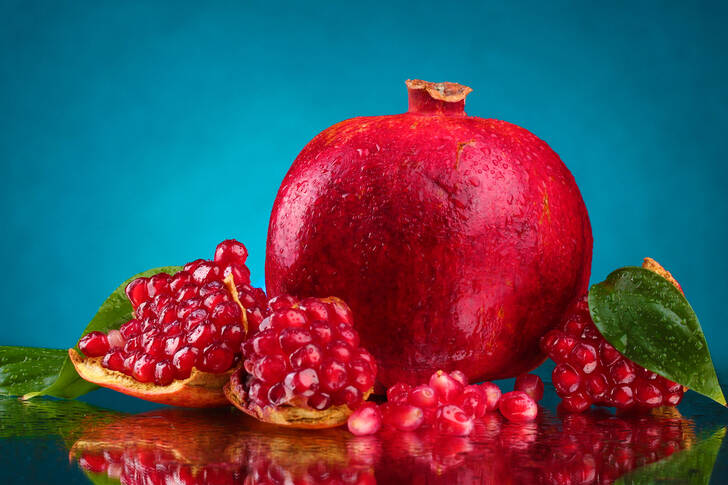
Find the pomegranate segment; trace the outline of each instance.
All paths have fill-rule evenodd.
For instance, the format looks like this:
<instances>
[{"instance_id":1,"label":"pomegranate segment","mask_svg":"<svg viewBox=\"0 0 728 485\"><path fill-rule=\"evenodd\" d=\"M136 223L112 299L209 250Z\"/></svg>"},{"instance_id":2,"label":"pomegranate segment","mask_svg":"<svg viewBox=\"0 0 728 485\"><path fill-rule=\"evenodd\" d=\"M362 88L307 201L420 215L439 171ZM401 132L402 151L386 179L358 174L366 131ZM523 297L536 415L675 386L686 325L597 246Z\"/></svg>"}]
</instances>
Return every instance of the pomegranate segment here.
<instances>
[{"instance_id":1,"label":"pomegranate segment","mask_svg":"<svg viewBox=\"0 0 728 485\"><path fill-rule=\"evenodd\" d=\"M342 424L353 410L357 409L371 392L376 376L376 368L373 357L363 348L359 347L359 336L353 325L352 315L345 303L336 298L307 298L300 300L287 296L269 301L272 313L261 322L258 332L240 346L244 359L242 368L234 374L226 390L231 402L244 411L264 421L295 427L330 427Z\"/></svg>"},{"instance_id":2,"label":"pomegranate segment","mask_svg":"<svg viewBox=\"0 0 728 485\"><path fill-rule=\"evenodd\" d=\"M682 386L643 368L623 356L603 338L591 319L588 306L588 297L584 296L575 301L565 315L560 327L549 332L540 340L543 349L557 364L551 376L555 390L562 399L561 408L569 412L583 412L593 404L605 405L623 409L649 409L666 405L676 406L684 396Z\"/></svg>"},{"instance_id":3,"label":"pomegranate segment","mask_svg":"<svg viewBox=\"0 0 728 485\"><path fill-rule=\"evenodd\" d=\"M185 265L183 270L173 275L162 273L146 278L137 278L128 284L125 291L132 305L134 317L122 325L119 330L111 330L107 333L95 331L84 336L77 345L87 359L76 354L73 359L81 376L97 384L157 402L169 403L171 390L167 388L177 382L188 380L194 375L196 381L204 380L200 373L227 374L240 359L240 345L247 332L255 330L268 312L264 291L250 286L249 273L245 265L246 251L244 245L234 240L225 240L217 246L214 261L197 260ZM219 387L215 401L219 405L224 394ZM89 370L91 366L100 366L101 372ZM174 398L175 403L184 405L184 399ZM189 403L200 404L193 398Z\"/></svg>"}]
</instances>

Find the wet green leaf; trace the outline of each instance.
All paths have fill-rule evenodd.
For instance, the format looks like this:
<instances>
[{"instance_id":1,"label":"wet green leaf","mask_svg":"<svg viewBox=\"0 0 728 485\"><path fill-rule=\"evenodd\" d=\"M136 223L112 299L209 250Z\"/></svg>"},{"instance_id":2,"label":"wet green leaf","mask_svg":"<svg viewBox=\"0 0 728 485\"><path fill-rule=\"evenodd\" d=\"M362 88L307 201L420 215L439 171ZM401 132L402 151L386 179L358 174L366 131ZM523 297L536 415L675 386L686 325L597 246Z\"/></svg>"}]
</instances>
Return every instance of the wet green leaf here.
<instances>
[{"instance_id":1,"label":"wet green leaf","mask_svg":"<svg viewBox=\"0 0 728 485\"><path fill-rule=\"evenodd\" d=\"M718 381L706 340L697 317L684 295L665 279L652 271L637 267L625 267L612 272L604 282L592 286L589 292L589 309L594 322L606 340L629 359L646 368L704 395L725 406L726 402Z\"/></svg>"},{"instance_id":2,"label":"wet green leaf","mask_svg":"<svg viewBox=\"0 0 728 485\"><path fill-rule=\"evenodd\" d=\"M32 348L26 347L0 347L0 394L13 395L21 395L26 399L44 395L69 399L73 399L97 388L97 386L83 380L76 372L65 350ZM132 307L125 294L126 285L135 278L146 277L162 272L172 274L182 270L180 266L169 266L149 270L133 276L116 288L101 306L81 335L82 336L92 331L106 331L118 328L132 317Z\"/></svg>"}]
</instances>

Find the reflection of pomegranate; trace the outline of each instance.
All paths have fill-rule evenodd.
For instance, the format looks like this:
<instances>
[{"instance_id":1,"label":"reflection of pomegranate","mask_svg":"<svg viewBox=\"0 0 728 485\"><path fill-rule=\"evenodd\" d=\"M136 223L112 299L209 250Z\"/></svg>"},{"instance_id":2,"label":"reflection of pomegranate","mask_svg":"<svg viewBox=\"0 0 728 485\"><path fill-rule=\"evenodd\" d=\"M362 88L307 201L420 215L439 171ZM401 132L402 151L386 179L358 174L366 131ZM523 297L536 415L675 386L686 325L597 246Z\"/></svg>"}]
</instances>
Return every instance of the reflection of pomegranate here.
<instances>
[{"instance_id":1,"label":"reflection of pomegranate","mask_svg":"<svg viewBox=\"0 0 728 485\"><path fill-rule=\"evenodd\" d=\"M335 125L315 137L301 152L283 181L271 214L267 249L266 284L272 296L287 293L302 296L337 295L352 306L364 346L373 352L380 366L379 382L387 386L399 381L420 382L437 369L462 369L471 381L515 376L535 367L544 359L537 340L555 325L570 301L586 290L591 259L592 237L587 212L571 173L548 145L523 128L501 121L469 117L464 112L464 99L471 89L457 84L408 81L410 106L407 114L354 118Z\"/></svg>"}]
</instances>

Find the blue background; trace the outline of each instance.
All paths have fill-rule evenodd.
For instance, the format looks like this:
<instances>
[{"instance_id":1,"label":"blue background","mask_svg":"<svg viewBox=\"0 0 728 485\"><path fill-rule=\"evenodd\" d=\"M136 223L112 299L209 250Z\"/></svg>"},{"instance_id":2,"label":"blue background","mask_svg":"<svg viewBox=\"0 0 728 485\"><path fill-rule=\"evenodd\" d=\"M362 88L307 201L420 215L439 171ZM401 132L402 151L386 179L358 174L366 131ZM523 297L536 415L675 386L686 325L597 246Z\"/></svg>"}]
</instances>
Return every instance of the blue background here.
<instances>
[{"instance_id":1,"label":"blue background","mask_svg":"<svg viewBox=\"0 0 728 485\"><path fill-rule=\"evenodd\" d=\"M586 6L584 2L473 2L449 6L443 2L337 2L336 6L307 2L62 2L0 1L0 192L3 228L0 244L3 259L0 297L3 319L0 344L69 347L106 296L125 278L148 268L210 257L217 241L234 236L248 245L253 279L262 285L267 218L278 186L293 159L309 139L329 125L352 116L398 113L406 110L405 78L458 81L474 88L466 104L469 114L508 120L527 128L550 144L574 173L590 212L595 242L592 281L600 281L615 267L639 263L648 254L667 266L680 280L700 318L719 367L728 369L725 295L728 291L726 164L725 143L728 120L726 4L679 2L610 2L612 6Z\"/></svg>"}]
</instances>

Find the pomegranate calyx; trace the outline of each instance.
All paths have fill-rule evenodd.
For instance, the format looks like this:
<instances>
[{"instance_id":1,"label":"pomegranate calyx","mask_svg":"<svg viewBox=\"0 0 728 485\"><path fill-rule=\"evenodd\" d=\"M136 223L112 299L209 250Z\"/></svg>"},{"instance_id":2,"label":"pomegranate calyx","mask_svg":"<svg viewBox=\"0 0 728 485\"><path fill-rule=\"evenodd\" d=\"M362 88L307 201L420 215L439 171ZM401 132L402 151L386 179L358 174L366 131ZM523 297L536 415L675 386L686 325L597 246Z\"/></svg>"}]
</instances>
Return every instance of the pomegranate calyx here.
<instances>
[{"instance_id":1,"label":"pomegranate calyx","mask_svg":"<svg viewBox=\"0 0 728 485\"><path fill-rule=\"evenodd\" d=\"M68 350L71 361L79 375L86 381L136 397L161 404L183 407L214 407L225 406L229 404L222 389L225 383L229 381L233 369L221 374L205 373L193 367L189 377L185 379L172 381L169 385L162 386L151 383L142 383L123 373L105 368L101 365L102 357L84 357L73 348Z\"/></svg>"}]
</instances>

